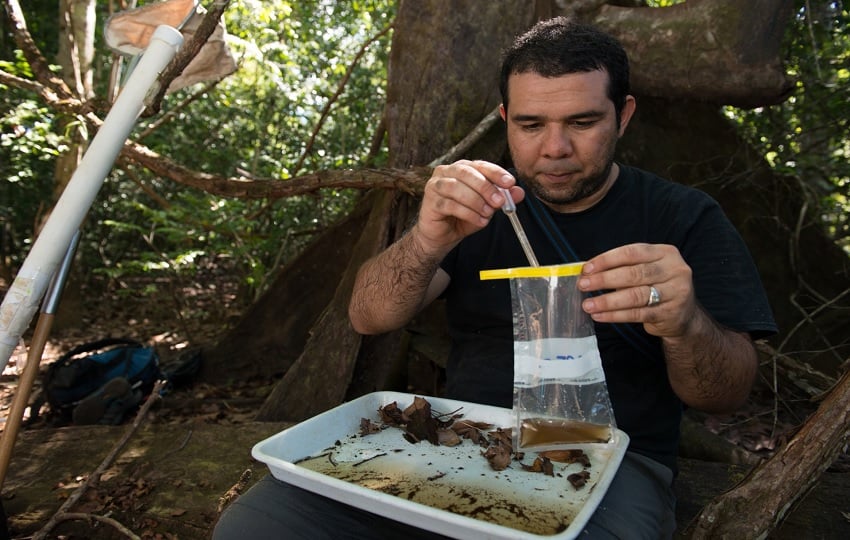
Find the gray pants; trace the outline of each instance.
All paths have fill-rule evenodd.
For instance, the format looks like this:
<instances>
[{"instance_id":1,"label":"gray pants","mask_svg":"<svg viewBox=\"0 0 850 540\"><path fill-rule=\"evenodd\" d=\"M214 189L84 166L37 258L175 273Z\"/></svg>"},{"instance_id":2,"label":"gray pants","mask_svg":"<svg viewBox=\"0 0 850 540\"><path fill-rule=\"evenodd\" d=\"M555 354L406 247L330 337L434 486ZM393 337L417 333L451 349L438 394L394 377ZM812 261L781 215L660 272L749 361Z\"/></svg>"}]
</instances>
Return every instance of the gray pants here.
<instances>
[{"instance_id":1,"label":"gray pants","mask_svg":"<svg viewBox=\"0 0 850 540\"><path fill-rule=\"evenodd\" d=\"M230 505L222 515L213 533L213 540L239 540L249 538L253 540L292 539L316 540L327 539L371 539L404 538L408 540L445 538L439 535L350 506L279 481L268 474ZM598 539L646 539L653 540L671 538L675 528L675 498L672 487L673 474L669 468L641 455L627 452L611 486L579 538Z\"/></svg>"}]
</instances>

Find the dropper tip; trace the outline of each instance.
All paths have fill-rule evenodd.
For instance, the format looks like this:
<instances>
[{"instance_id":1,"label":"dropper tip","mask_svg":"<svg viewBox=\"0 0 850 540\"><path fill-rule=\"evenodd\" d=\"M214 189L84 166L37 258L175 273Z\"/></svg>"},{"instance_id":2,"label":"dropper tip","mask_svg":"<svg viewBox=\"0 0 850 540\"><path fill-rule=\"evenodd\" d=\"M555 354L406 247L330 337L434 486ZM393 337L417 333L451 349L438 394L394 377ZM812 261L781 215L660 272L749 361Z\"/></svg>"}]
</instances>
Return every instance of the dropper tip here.
<instances>
[{"instance_id":1,"label":"dropper tip","mask_svg":"<svg viewBox=\"0 0 850 540\"><path fill-rule=\"evenodd\" d=\"M500 187L497 187L502 193L505 198L505 202L502 206L502 210L506 213L511 213L516 211L516 206L512 198L508 189Z\"/></svg>"}]
</instances>

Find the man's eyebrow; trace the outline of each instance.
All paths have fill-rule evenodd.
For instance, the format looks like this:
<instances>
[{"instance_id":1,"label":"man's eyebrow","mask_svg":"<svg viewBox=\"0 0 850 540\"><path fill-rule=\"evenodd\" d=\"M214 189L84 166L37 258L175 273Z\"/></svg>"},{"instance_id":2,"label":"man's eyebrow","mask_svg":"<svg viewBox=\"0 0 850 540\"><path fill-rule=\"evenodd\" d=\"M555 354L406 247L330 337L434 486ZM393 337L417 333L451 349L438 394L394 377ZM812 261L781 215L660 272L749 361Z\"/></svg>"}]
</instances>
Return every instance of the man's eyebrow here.
<instances>
[{"instance_id":1,"label":"man's eyebrow","mask_svg":"<svg viewBox=\"0 0 850 540\"><path fill-rule=\"evenodd\" d=\"M566 116L559 119L561 121L567 122L585 119L600 118L604 116L606 112L602 110L588 110ZM516 122L540 122L550 117L545 115L529 114L517 114L515 115L511 115L511 119Z\"/></svg>"},{"instance_id":2,"label":"man's eyebrow","mask_svg":"<svg viewBox=\"0 0 850 540\"><path fill-rule=\"evenodd\" d=\"M518 122L538 122L545 118L545 117L541 115L521 114L511 115L511 120Z\"/></svg>"}]
</instances>

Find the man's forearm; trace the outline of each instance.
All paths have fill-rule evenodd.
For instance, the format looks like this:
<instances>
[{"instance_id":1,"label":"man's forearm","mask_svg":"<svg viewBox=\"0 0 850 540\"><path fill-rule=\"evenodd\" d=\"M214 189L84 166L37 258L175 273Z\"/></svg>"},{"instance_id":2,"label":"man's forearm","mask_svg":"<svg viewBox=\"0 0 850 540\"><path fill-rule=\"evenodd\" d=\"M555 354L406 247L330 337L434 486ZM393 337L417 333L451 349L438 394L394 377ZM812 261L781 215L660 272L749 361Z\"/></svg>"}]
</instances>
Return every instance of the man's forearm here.
<instances>
[{"instance_id":1,"label":"man's forearm","mask_svg":"<svg viewBox=\"0 0 850 540\"><path fill-rule=\"evenodd\" d=\"M748 335L721 327L704 312L700 312L688 336L681 338L663 338L663 345L671 386L679 397L688 405L707 412L727 412L743 404L749 393L756 375L758 363L757 353Z\"/></svg>"},{"instance_id":2,"label":"man's forearm","mask_svg":"<svg viewBox=\"0 0 850 540\"><path fill-rule=\"evenodd\" d=\"M422 307L429 286L439 266L442 257L424 252L412 231L403 237L380 254L366 262L361 268L356 278L349 310L350 319L356 331L365 334L375 334L399 328L415 316Z\"/></svg>"}]
</instances>

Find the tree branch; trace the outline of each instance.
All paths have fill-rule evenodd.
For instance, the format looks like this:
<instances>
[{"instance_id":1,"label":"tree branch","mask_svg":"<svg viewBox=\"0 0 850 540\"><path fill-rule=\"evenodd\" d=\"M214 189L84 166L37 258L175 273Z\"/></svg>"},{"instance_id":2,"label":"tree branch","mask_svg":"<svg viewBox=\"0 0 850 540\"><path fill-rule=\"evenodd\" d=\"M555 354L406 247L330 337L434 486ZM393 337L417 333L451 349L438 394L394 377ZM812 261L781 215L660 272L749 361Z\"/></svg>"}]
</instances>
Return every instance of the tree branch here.
<instances>
[{"instance_id":1,"label":"tree branch","mask_svg":"<svg viewBox=\"0 0 850 540\"><path fill-rule=\"evenodd\" d=\"M352 61L349 65L343 77L340 81L335 92L329 99L323 108L319 119L306 145L304 150L292 170L293 174L297 174L301 169L306 158L312 150L316 138L328 115L333 104L338 100L342 93L356 66L371 44L375 42L390 31L394 27L392 22L380 32L365 42L358 51Z\"/></svg>"},{"instance_id":2,"label":"tree branch","mask_svg":"<svg viewBox=\"0 0 850 540\"><path fill-rule=\"evenodd\" d=\"M60 99L74 99L74 95L61 78L52 73L46 60L32 38L28 30L24 16L18 0L5 0L6 11L11 24L11 29L15 42L23 52L26 59L29 64L36 79L41 85L46 87Z\"/></svg>"},{"instance_id":3,"label":"tree branch","mask_svg":"<svg viewBox=\"0 0 850 540\"><path fill-rule=\"evenodd\" d=\"M154 402L160 400L160 392L166 381L157 381L152 390L150 395L138 412L133 422L126 430L123 436L113 447L98 467L68 498L62 505L54 516L33 536L33 540L44 540L58 523L66 519L67 512L73 505L77 503L88 488L97 484L102 474L110 467L124 447L142 423Z\"/></svg>"},{"instance_id":4,"label":"tree branch","mask_svg":"<svg viewBox=\"0 0 850 540\"><path fill-rule=\"evenodd\" d=\"M183 185L200 189L211 194L244 199L281 198L312 193L325 188L396 189L414 195L421 193L431 170L430 166L407 169L371 169L324 170L284 180L268 178L227 177L191 170L137 143L127 142L119 157L119 162L123 164L132 163L140 164L153 172Z\"/></svg>"},{"instance_id":5,"label":"tree branch","mask_svg":"<svg viewBox=\"0 0 850 540\"><path fill-rule=\"evenodd\" d=\"M850 436L850 370L842 377L813 415L792 439L769 459L757 466L741 484L712 501L688 527L684 536L694 539L727 538L763 538L780 524L794 505L805 497L815 485L823 472L831 465L846 446Z\"/></svg>"},{"instance_id":6,"label":"tree branch","mask_svg":"<svg viewBox=\"0 0 850 540\"><path fill-rule=\"evenodd\" d=\"M159 112L165 95L170 83L178 77L199 52L217 26L222 15L228 6L231 0L215 0L203 18L197 30L190 41L182 46L174 58L160 75L158 90L147 106L143 116L151 116Z\"/></svg>"},{"instance_id":7,"label":"tree branch","mask_svg":"<svg viewBox=\"0 0 850 540\"><path fill-rule=\"evenodd\" d=\"M47 101L55 101L59 99L58 96L41 83L28 79L21 78L6 72L0 69L0 83L26 90L27 90L40 95ZM48 97L44 97L46 93Z\"/></svg>"},{"instance_id":8,"label":"tree branch","mask_svg":"<svg viewBox=\"0 0 850 540\"><path fill-rule=\"evenodd\" d=\"M382 169L368 168L357 170L325 170L284 180L271 178L228 177L195 171L173 161L134 141L127 141L118 159L118 163L125 166L131 163L142 165L157 174L180 184L202 190L211 194L247 199L282 198L313 193L325 188L388 189L397 189L413 195L421 194L432 167L404 169ZM95 130L103 125L103 120L89 110L88 104L75 98L61 99L49 88L38 82L20 78L0 70L0 82L38 93L48 106L66 114L82 116Z\"/></svg>"},{"instance_id":9,"label":"tree branch","mask_svg":"<svg viewBox=\"0 0 850 540\"><path fill-rule=\"evenodd\" d=\"M434 167L445 163L452 162L458 159L476 143L480 140L483 136L500 118L499 107L496 107L481 120L471 132L451 148L443 155L430 162L429 166Z\"/></svg>"},{"instance_id":10,"label":"tree branch","mask_svg":"<svg viewBox=\"0 0 850 540\"><path fill-rule=\"evenodd\" d=\"M111 526L126 537L132 540L141 540L141 537L137 535L125 526L113 518L87 513L64 513L58 517L57 523L62 521L79 520L93 520L101 522Z\"/></svg>"}]
</instances>

